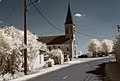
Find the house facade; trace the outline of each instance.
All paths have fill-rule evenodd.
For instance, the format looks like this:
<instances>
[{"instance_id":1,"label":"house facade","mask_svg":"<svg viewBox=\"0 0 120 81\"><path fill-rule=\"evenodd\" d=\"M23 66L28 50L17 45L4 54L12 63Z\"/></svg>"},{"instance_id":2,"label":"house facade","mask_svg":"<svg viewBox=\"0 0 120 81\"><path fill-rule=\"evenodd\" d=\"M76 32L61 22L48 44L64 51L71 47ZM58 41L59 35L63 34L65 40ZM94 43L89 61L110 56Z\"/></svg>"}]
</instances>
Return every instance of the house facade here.
<instances>
[{"instance_id":1,"label":"house facade","mask_svg":"<svg viewBox=\"0 0 120 81\"><path fill-rule=\"evenodd\" d=\"M47 47L49 50L53 49L57 49L58 48L62 50L64 54L70 55L69 56L70 60L73 60L71 59L77 56L77 46L75 36L75 24L73 22L72 16L71 12L70 3L68 3L68 8L67 13L66 20L64 24L65 28L65 34L64 35L54 36L46 36L40 37L39 36L38 41L45 43L46 43Z\"/></svg>"}]
</instances>

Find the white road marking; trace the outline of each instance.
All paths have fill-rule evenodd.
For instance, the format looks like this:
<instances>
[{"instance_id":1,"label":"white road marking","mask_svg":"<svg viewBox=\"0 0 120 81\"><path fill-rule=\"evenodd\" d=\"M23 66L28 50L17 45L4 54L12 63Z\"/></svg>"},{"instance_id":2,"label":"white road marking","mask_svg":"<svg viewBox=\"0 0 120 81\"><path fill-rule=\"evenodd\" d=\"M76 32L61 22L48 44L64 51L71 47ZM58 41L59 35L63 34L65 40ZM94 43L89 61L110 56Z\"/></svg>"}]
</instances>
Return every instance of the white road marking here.
<instances>
[{"instance_id":1,"label":"white road marking","mask_svg":"<svg viewBox=\"0 0 120 81\"><path fill-rule=\"evenodd\" d=\"M68 77L68 76L64 76L63 79L69 78Z\"/></svg>"}]
</instances>

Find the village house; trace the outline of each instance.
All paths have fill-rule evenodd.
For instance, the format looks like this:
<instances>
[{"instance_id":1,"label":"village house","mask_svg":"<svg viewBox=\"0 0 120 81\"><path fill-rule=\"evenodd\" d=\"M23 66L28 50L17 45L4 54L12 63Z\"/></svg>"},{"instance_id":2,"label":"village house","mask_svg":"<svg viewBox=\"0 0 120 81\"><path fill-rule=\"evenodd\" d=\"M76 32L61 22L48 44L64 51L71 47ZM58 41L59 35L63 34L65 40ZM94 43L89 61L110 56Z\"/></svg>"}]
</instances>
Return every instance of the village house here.
<instances>
[{"instance_id":1,"label":"village house","mask_svg":"<svg viewBox=\"0 0 120 81\"><path fill-rule=\"evenodd\" d=\"M75 23L74 25L71 12L70 1L68 4L68 8L67 13L66 20L64 24L65 28L65 34L64 35L54 36L46 36L40 37L39 36L38 41L45 43L46 43L47 47L49 50L53 49L57 49L58 48L62 50L64 54L69 56L70 60L72 60L72 58L76 57L77 53L77 46L75 38Z\"/></svg>"}]
</instances>

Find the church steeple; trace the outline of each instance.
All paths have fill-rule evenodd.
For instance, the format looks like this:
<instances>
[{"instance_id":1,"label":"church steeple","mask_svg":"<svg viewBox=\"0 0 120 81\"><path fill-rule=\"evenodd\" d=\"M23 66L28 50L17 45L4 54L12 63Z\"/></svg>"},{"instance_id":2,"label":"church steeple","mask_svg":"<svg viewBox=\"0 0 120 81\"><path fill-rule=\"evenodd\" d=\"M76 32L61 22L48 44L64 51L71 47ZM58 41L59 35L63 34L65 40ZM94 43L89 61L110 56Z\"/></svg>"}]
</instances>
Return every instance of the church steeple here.
<instances>
[{"instance_id":1,"label":"church steeple","mask_svg":"<svg viewBox=\"0 0 120 81\"><path fill-rule=\"evenodd\" d=\"M75 25L73 23L71 11L70 4L70 0L68 0L69 2L68 3L68 7L66 20L64 26L65 24L65 37L69 39L69 46L70 44L69 48L69 52L70 62L76 53L75 52L76 47L75 49Z\"/></svg>"},{"instance_id":2,"label":"church steeple","mask_svg":"<svg viewBox=\"0 0 120 81\"><path fill-rule=\"evenodd\" d=\"M75 37L75 24L74 26L73 21L71 11L70 4L70 0L68 0L69 2L68 3L68 7L66 19L64 26L65 24L65 34L66 38L72 37L71 38Z\"/></svg>"},{"instance_id":3,"label":"church steeple","mask_svg":"<svg viewBox=\"0 0 120 81\"><path fill-rule=\"evenodd\" d=\"M67 1L69 1L68 4L68 8L67 15L66 19L65 24L73 24L72 16L71 13L70 4L70 0Z\"/></svg>"}]
</instances>

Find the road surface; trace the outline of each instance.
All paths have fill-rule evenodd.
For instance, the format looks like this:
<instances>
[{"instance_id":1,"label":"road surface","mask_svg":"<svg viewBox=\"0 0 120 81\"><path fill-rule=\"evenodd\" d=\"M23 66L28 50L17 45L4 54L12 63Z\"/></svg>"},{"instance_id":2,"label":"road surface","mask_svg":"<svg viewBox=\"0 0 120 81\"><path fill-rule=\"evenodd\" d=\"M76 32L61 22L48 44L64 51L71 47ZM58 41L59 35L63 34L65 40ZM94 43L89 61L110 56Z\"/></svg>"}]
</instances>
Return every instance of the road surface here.
<instances>
[{"instance_id":1,"label":"road surface","mask_svg":"<svg viewBox=\"0 0 120 81\"><path fill-rule=\"evenodd\" d=\"M109 80L105 80L105 76L106 77L104 72L104 68L105 64L111 60L114 60L114 58L112 57L108 58L99 60L91 61L77 64L67 67L51 72L40 76L38 76L34 78L33 78L25 81L107 81Z\"/></svg>"}]
</instances>

